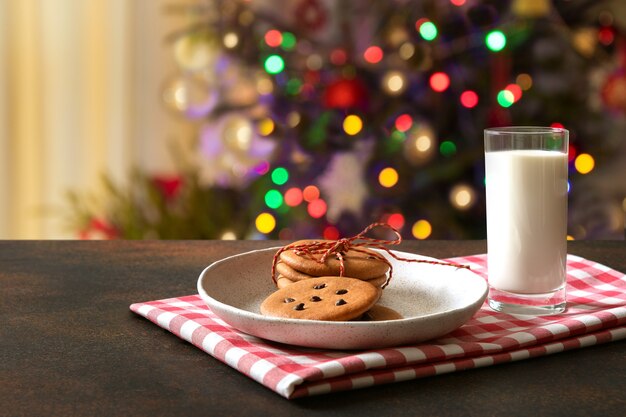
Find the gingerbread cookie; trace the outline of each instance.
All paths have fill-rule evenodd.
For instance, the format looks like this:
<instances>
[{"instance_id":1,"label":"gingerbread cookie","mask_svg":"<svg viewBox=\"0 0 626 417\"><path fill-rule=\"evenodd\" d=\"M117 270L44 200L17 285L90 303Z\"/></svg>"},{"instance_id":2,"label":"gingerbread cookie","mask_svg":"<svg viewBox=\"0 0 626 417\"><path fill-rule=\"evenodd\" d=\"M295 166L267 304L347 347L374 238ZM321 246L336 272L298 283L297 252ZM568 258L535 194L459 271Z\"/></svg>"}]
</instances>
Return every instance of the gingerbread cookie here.
<instances>
[{"instance_id":1,"label":"gingerbread cookie","mask_svg":"<svg viewBox=\"0 0 626 417\"><path fill-rule=\"evenodd\" d=\"M292 268L286 264L282 262L278 262L276 266L276 270L278 274L277 281L277 286L280 288L293 282L300 281L307 279L313 278L314 276L303 273ZM377 287L381 287L387 280L387 275L382 275L376 277L365 279L371 284ZM281 282L278 282L282 279L285 279L281 287ZM360 279L358 278L349 276L349 278Z\"/></svg>"},{"instance_id":2,"label":"gingerbread cookie","mask_svg":"<svg viewBox=\"0 0 626 417\"><path fill-rule=\"evenodd\" d=\"M359 250L349 250L342 254L344 261L344 276L362 279L371 279L386 274L389 269L389 265L384 261L378 258L379 254L369 249L363 248L359 248ZM338 276L340 273L340 262L337 258L337 254L330 254L325 263L321 264L304 253L298 253L293 248L280 253L279 257L282 262L296 271L309 275L316 276ZM328 242L321 240L302 240L294 243L293 245L312 244L316 242ZM316 257L320 257L323 255L317 254Z\"/></svg>"},{"instance_id":3,"label":"gingerbread cookie","mask_svg":"<svg viewBox=\"0 0 626 417\"><path fill-rule=\"evenodd\" d=\"M358 279L332 276L323 276L295 282L274 292L263 301L260 308L262 315L278 317L314 320L343 321L351 320L360 316L367 311L377 302L381 295L381 290L366 282Z\"/></svg>"}]
</instances>

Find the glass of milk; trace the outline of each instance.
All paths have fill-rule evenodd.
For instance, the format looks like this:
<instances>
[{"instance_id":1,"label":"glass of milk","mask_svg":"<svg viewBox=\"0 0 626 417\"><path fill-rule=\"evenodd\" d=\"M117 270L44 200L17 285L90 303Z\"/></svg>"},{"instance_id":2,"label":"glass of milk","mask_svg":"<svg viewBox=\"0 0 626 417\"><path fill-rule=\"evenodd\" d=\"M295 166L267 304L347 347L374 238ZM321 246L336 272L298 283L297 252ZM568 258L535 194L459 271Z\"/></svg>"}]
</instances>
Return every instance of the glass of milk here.
<instances>
[{"instance_id":1,"label":"glass of milk","mask_svg":"<svg viewBox=\"0 0 626 417\"><path fill-rule=\"evenodd\" d=\"M546 315L563 312L566 307L566 259L567 251L568 131L560 128L542 127L504 127L484 130L485 149L487 221L489 304L492 309L512 314Z\"/></svg>"}]
</instances>

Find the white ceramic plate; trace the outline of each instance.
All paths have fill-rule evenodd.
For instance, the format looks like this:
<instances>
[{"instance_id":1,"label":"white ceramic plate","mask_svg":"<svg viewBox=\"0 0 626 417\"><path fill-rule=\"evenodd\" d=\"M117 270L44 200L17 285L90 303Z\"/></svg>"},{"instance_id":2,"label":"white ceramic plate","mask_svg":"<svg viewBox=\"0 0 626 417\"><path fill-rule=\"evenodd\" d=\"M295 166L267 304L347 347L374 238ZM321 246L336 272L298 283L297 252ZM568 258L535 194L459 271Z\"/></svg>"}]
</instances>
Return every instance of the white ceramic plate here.
<instances>
[{"instance_id":1,"label":"white ceramic plate","mask_svg":"<svg viewBox=\"0 0 626 417\"><path fill-rule=\"evenodd\" d=\"M273 255L279 248L269 248L235 255L213 263L202 272L198 281L198 293L216 315L236 329L261 338L283 343L309 347L339 349L363 349L396 346L421 342L444 335L458 328L471 318L482 305L487 295L488 288L485 280L467 269L459 269L454 267L397 261L387 255L393 267L393 277L378 303L398 311L404 318L399 320L377 321L353 321L336 322L275 318L261 315L259 309L261 302L276 289L271 278L271 267ZM400 252L393 252L405 258L434 260L423 256Z\"/></svg>"}]
</instances>

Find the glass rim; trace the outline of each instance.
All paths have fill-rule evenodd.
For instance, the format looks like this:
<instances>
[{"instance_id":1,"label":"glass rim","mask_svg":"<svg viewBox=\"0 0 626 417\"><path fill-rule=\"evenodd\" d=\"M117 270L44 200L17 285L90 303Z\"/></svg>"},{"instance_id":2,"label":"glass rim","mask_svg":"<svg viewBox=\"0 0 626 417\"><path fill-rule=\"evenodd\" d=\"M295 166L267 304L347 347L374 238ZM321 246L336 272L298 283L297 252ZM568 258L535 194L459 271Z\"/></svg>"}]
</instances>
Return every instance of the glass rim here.
<instances>
[{"instance_id":1,"label":"glass rim","mask_svg":"<svg viewBox=\"0 0 626 417\"><path fill-rule=\"evenodd\" d=\"M510 135L512 134L521 135L554 134L567 134L569 133L568 129L556 127L534 126L507 126L505 127L500 127L488 128L484 129L484 133L487 133L497 135Z\"/></svg>"}]
</instances>

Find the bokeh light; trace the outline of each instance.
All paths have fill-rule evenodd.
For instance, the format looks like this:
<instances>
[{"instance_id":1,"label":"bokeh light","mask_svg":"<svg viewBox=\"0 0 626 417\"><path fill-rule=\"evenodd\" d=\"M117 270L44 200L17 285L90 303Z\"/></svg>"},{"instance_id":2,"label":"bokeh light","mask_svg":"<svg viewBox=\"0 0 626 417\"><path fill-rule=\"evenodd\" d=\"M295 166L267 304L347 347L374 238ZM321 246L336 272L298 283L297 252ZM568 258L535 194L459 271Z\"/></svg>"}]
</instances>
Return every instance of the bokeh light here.
<instances>
[{"instance_id":1,"label":"bokeh light","mask_svg":"<svg viewBox=\"0 0 626 417\"><path fill-rule=\"evenodd\" d=\"M424 219L421 219L414 223L412 227L412 235L417 239L423 240L429 237L432 233L432 228L431 223Z\"/></svg>"},{"instance_id":2,"label":"bokeh light","mask_svg":"<svg viewBox=\"0 0 626 417\"><path fill-rule=\"evenodd\" d=\"M355 135L359 133L362 129L363 123L360 117L356 115L348 115L343 122L343 128L345 132L349 135Z\"/></svg>"},{"instance_id":3,"label":"bokeh light","mask_svg":"<svg viewBox=\"0 0 626 417\"><path fill-rule=\"evenodd\" d=\"M267 206L273 209L277 209L279 207L283 204L283 197L281 193L277 190L273 189L267 191L265 195L264 200Z\"/></svg>"},{"instance_id":4,"label":"bokeh light","mask_svg":"<svg viewBox=\"0 0 626 417\"><path fill-rule=\"evenodd\" d=\"M380 62L383 58L383 52L381 48L377 46L369 46L365 51L363 55L365 61L371 64L375 64Z\"/></svg>"},{"instance_id":5,"label":"bokeh light","mask_svg":"<svg viewBox=\"0 0 626 417\"><path fill-rule=\"evenodd\" d=\"M514 96L512 92L508 90L505 89L498 92L497 97L497 101L499 105L505 108L507 108L511 106L514 102Z\"/></svg>"},{"instance_id":6,"label":"bokeh light","mask_svg":"<svg viewBox=\"0 0 626 417\"><path fill-rule=\"evenodd\" d=\"M223 39L223 43L226 48L231 49L235 48L238 44L239 42L239 38L237 34L233 32L228 32L224 35Z\"/></svg>"},{"instance_id":7,"label":"bokeh light","mask_svg":"<svg viewBox=\"0 0 626 417\"><path fill-rule=\"evenodd\" d=\"M397 230L401 230L403 227L405 223L405 218L403 214L399 213L394 213L390 215L389 215L385 222Z\"/></svg>"},{"instance_id":8,"label":"bokeh light","mask_svg":"<svg viewBox=\"0 0 626 417\"><path fill-rule=\"evenodd\" d=\"M430 41L434 40L437 36L438 32L437 28L433 22L429 21L426 21L420 24L418 31L419 29L420 36L424 39L428 41Z\"/></svg>"},{"instance_id":9,"label":"bokeh light","mask_svg":"<svg viewBox=\"0 0 626 417\"><path fill-rule=\"evenodd\" d=\"M283 58L278 55L270 55L265 61L264 66L266 71L270 74L277 74L283 71L285 64Z\"/></svg>"},{"instance_id":10,"label":"bokeh light","mask_svg":"<svg viewBox=\"0 0 626 417\"><path fill-rule=\"evenodd\" d=\"M397 130L401 132L405 132L407 131L412 127L413 123L413 119L410 115L406 114L401 114L403 115L398 116L395 121L395 126Z\"/></svg>"},{"instance_id":11,"label":"bokeh light","mask_svg":"<svg viewBox=\"0 0 626 417\"><path fill-rule=\"evenodd\" d=\"M289 177L289 173L286 168L281 167L277 167L272 171L271 176L272 181L277 185L282 185L286 183L288 181Z\"/></svg>"},{"instance_id":12,"label":"bokeh light","mask_svg":"<svg viewBox=\"0 0 626 417\"><path fill-rule=\"evenodd\" d=\"M267 234L271 232L275 229L276 225L276 219L269 213L264 212L258 215L255 220L255 225L257 229L260 233Z\"/></svg>"},{"instance_id":13,"label":"bokeh light","mask_svg":"<svg viewBox=\"0 0 626 417\"><path fill-rule=\"evenodd\" d=\"M303 191L303 199L308 202L311 202L319 198L320 194L319 188L313 185L308 185L310 186L305 187Z\"/></svg>"},{"instance_id":14,"label":"bokeh light","mask_svg":"<svg viewBox=\"0 0 626 417\"><path fill-rule=\"evenodd\" d=\"M301 188L294 187L287 190L284 195L284 200L285 204L291 207L295 207L302 203L303 199L303 194Z\"/></svg>"},{"instance_id":15,"label":"bokeh light","mask_svg":"<svg viewBox=\"0 0 626 417\"><path fill-rule=\"evenodd\" d=\"M263 136L267 136L271 134L274 130L275 129L275 125L274 121L270 118L266 118L261 120L258 124L258 130L259 134Z\"/></svg>"},{"instance_id":16,"label":"bokeh light","mask_svg":"<svg viewBox=\"0 0 626 417\"><path fill-rule=\"evenodd\" d=\"M396 185L399 179L399 174L394 168L390 167L386 167L380 172L378 177L380 185L386 188L390 188Z\"/></svg>"},{"instance_id":17,"label":"bokeh light","mask_svg":"<svg viewBox=\"0 0 626 417\"><path fill-rule=\"evenodd\" d=\"M280 45L284 50L288 51L293 49L296 45L296 38L294 34L290 32L283 32L282 35L282 41Z\"/></svg>"},{"instance_id":18,"label":"bokeh light","mask_svg":"<svg viewBox=\"0 0 626 417\"><path fill-rule=\"evenodd\" d=\"M236 235L233 231L227 230L229 231L224 231L220 237L221 240L236 240Z\"/></svg>"},{"instance_id":19,"label":"bokeh light","mask_svg":"<svg viewBox=\"0 0 626 417\"><path fill-rule=\"evenodd\" d=\"M406 77L402 72L398 71L390 71L385 74L382 80L382 86L388 94L392 95L396 95L400 94L406 90L407 84Z\"/></svg>"},{"instance_id":20,"label":"bokeh light","mask_svg":"<svg viewBox=\"0 0 626 417\"><path fill-rule=\"evenodd\" d=\"M307 211L310 216L314 218L320 218L325 215L327 210L327 206L326 202L322 199L318 198L310 202L307 207Z\"/></svg>"},{"instance_id":21,"label":"bokeh light","mask_svg":"<svg viewBox=\"0 0 626 417\"><path fill-rule=\"evenodd\" d=\"M279 30L271 29L273 30L268 30L265 34L264 39L267 45L271 47L277 47L281 45L283 38L282 34Z\"/></svg>"},{"instance_id":22,"label":"bokeh light","mask_svg":"<svg viewBox=\"0 0 626 417\"><path fill-rule=\"evenodd\" d=\"M512 83L514 84L510 84L505 87L505 90L510 91L513 96L513 102L517 102L522 96L522 90L520 86L516 84Z\"/></svg>"},{"instance_id":23,"label":"bokeh light","mask_svg":"<svg viewBox=\"0 0 626 417\"><path fill-rule=\"evenodd\" d=\"M443 141L440 145L439 149L442 156L448 157L451 156L455 154L457 150L456 144L454 142L450 141Z\"/></svg>"},{"instance_id":24,"label":"bokeh light","mask_svg":"<svg viewBox=\"0 0 626 417\"><path fill-rule=\"evenodd\" d=\"M460 97L460 101L463 106L467 108L471 108L475 107L478 103L479 99L477 93L473 91L469 90L467 90L462 93Z\"/></svg>"},{"instance_id":25,"label":"bokeh light","mask_svg":"<svg viewBox=\"0 0 626 417\"><path fill-rule=\"evenodd\" d=\"M576 157L574 164L577 171L581 174L588 174L594 169L595 165L595 160L591 155L586 153L582 153Z\"/></svg>"},{"instance_id":26,"label":"bokeh light","mask_svg":"<svg viewBox=\"0 0 626 417\"><path fill-rule=\"evenodd\" d=\"M524 92L531 88L533 83L532 78L529 74L524 73L520 73L516 78L516 84L520 86Z\"/></svg>"},{"instance_id":27,"label":"bokeh light","mask_svg":"<svg viewBox=\"0 0 626 417\"><path fill-rule=\"evenodd\" d=\"M458 7L463 6L466 2L466 0L450 0L451 4L452 4Z\"/></svg>"},{"instance_id":28,"label":"bokeh light","mask_svg":"<svg viewBox=\"0 0 626 417\"><path fill-rule=\"evenodd\" d=\"M464 184L460 184L453 187L450 192L449 197L451 204L456 208L460 210L465 210L471 207L474 203L476 199L476 194L473 188Z\"/></svg>"},{"instance_id":29,"label":"bokeh light","mask_svg":"<svg viewBox=\"0 0 626 417\"><path fill-rule=\"evenodd\" d=\"M437 72L432 74L430 78L429 83L432 89L437 92L443 92L449 87L450 83L450 78L446 73L442 72Z\"/></svg>"},{"instance_id":30,"label":"bokeh light","mask_svg":"<svg viewBox=\"0 0 626 417\"><path fill-rule=\"evenodd\" d=\"M340 234L338 228L334 226L330 225L329 225L324 228L323 235L324 239L331 240L338 240L340 236Z\"/></svg>"},{"instance_id":31,"label":"bokeh light","mask_svg":"<svg viewBox=\"0 0 626 417\"><path fill-rule=\"evenodd\" d=\"M488 33L485 39L486 47L493 52L498 52L505 48L507 42L506 37L502 31L495 30Z\"/></svg>"}]
</instances>

